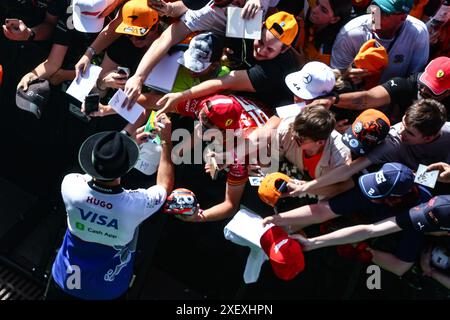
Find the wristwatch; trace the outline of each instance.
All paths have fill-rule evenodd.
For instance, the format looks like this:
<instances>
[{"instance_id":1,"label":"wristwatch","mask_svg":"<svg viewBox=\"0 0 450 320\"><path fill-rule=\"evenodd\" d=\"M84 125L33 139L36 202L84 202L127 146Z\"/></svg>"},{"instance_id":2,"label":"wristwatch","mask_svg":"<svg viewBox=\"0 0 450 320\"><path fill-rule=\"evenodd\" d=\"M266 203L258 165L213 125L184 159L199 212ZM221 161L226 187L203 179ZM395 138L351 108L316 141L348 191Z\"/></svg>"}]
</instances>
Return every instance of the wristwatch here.
<instances>
[{"instance_id":1,"label":"wristwatch","mask_svg":"<svg viewBox=\"0 0 450 320\"><path fill-rule=\"evenodd\" d=\"M331 95L335 97L335 99L334 104L338 104L340 100L339 94L336 92L332 91L331 94Z\"/></svg>"},{"instance_id":2,"label":"wristwatch","mask_svg":"<svg viewBox=\"0 0 450 320\"><path fill-rule=\"evenodd\" d=\"M36 35L34 31L31 29L30 28L30 33L28 39L27 37L27 41L33 41Z\"/></svg>"},{"instance_id":3,"label":"wristwatch","mask_svg":"<svg viewBox=\"0 0 450 320\"><path fill-rule=\"evenodd\" d=\"M96 55L96 53L95 49L89 46L88 48L87 46L86 52L90 54L91 56L92 57Z\"/></svg>"},{"instance_id":4,"label":"wristwatch","mask_svg":"<svg viewBox=\"0 0 450 320\"><path fill-rule=\"evenodd\" d=\"M129 137L131 137L130 133L129 133L124 129L119 132Z\"/></svg>"}]
</instances>

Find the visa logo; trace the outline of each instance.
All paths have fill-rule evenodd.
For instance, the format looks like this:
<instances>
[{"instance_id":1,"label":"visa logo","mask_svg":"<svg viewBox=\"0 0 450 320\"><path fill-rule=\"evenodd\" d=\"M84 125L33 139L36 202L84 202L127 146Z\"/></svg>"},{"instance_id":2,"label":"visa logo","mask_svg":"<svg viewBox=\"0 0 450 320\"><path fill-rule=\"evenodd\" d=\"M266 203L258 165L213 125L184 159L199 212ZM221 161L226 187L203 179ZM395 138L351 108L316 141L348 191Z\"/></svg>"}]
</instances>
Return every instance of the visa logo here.
<instances>
[{"instance_id":1,"label":"visa logo","mask_svg":"<svg viewBox=\"0 0 450 320\"><path fill-rule=\"evenodd\" d=\"M95 223L99 225L106 225L106 227L110 227L114 228L118 231L118 220L116 219L111 219L107 216L103 215L100 215L97 213L90 211L86 213L82 208L76 208L79 210L80 214L82 220L86 221L90 221L91 223Z\"/></svg>"}]
</instances>

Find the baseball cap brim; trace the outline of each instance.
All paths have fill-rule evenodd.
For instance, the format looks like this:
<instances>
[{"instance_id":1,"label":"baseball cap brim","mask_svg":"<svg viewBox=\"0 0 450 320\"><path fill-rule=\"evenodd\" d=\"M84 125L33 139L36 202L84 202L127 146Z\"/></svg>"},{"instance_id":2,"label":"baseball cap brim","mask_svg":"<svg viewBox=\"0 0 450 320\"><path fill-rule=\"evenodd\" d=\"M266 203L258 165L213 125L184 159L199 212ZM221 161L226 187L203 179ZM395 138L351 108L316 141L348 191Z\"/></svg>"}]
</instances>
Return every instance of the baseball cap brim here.
<instances>
[{"instance_id":1,"label":"baseball cap brim","mask_svg":"<svg viewBox=\"0 0 450 320\"><path fill-rule=\"evenodd\" d=\"M440 229L438 225L430 223L430 222L427 217L427 213L429 209L428 203L423 203L419 205L410 209L409 212L409 216L412 224L414 228L415 229L420 232L428 232L439 231Z\"/></svg>"},{"instance_id":2,"label":"baseball cap brim","mask_svg":"<svg viewBox=\"0 0 450 320\"><path fill-rule=\"evenodd\" d=\"M435 90L436 84L433 83L433 77L425 71L426 72L422 72L418 79L419 82L424 85L431 91L432 91L434 95L438 96L441 95L446 92L450 88L442 88L441 90L437 89L439 90Z\"/></svg>"},{"instance_id":3,"label":"baseball cap brim","mask_svg":"<svg viewBox=\"0 0 450 320\"><path fill-rule=\"evenodd\" d=\"M372 199L376 199L385 197L385 193L383 195L377 187L377 183L375 178L376 172L372 173L366 174L359 177L358 182L361 190L364 195L368 198ZM370 194L369 190L371 190Z\"/></svg>"},{"instance_id":4,"label":"baseball cap brim","mask_svg":"<svg viewBox=\"0 0 450 320\"><path fill-rule=\"evenodd\" d=\"M96 16L91 16L84 18L81 17L82 13L78 11L80 10L76 8L75 7L75 11L73 14L73 23L74 27L77 31L91 33L96 33L100 32L103 28L104 24L104 18L100 18Z\"/></svg>"},{"instance_id":5,"label":"baseball cap brim","mask_svg":"<svg viewBox=\"0 0 450 320\"><path fill-rule=\"evenodd\" d=\"M363 148L362 144L353 133L351 125L345 132L342 136L342 142L354 153L358 155L365 155L366 153Z\"/></svg>"},{"instance_id":6,"label":"baseball cap brim","mask_svg":"<svg viewBox=\"0 0 450 320\"><path fill-rule=\"evenodd\" d=\"M189 70L193 72L198 73L202 72L208 68L212 63L210 62L190 64L189 67L186 63L186 61L183 54L177 61L180 65L182 65ZM189 51L185 51L185 53L187 52Z\"/></svg>"},{"instance_id":7,"label":"baseball cap brim","mask_svg":"<svg viewBox=\"0 0 450 320\"><path fill-rule=\"evenodd\" d=\"M96 142L106 135L111 132L99 132L89 137L85 140L80 148L78 157L79 159L79 163L83 171L95 178L102 180L110 180L121 177L131 170L135 165L138 159L139 155L139 148L135 142L131 139L127 137L123 140L125 149L128 154L128 163L118 172L116 177L106 177L99 173L92 163L92 153Z\"/></svg>"},{"instance_id":8,"label":"baseball cap brim","mask_svg":"<svg viewBox=\"0 0 450 320\"><path fill-rule=\"evenodd\" d=\"M285 82L286 84L293 94L302 99L307 100L313 99L319 96L317 93L313 93L307 90L303 85L301 81L297 81L296 79L302 79L303 75L301 71L299 71L287 75L285 78Z\"/></svg>"},{"instance_id":9,"label":"baseball cap brim","mask_svg":"<svg viewBox=\"0 0 450 320\"><path fill-rule=\"evenodd\" d=\"M16 96L16 104L20 109L33 113L39 120L41 117L41 111L38 105L24 98L17 93Z\"/></svg>"},{"instance_id":10,"label":"baseball cap brim","mask_svg":"<svg viewBox=\"0 0 450 320\"><path fill-rule=\"evenodd\" d=\"M140 27L130 25L123 22L116 28L115 32L117 33L130 35L137 36L145 36L150 30L150 28Z\"/></svg>"}]
</instances>

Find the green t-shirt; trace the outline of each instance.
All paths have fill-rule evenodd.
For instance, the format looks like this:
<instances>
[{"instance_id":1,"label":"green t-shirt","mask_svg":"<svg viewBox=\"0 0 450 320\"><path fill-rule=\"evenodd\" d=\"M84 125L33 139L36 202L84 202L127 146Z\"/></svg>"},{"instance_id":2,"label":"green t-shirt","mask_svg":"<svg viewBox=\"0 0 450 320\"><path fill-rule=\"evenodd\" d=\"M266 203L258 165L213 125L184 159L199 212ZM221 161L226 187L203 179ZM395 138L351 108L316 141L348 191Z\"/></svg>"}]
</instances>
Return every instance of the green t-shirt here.
<instances>
[{"instance_id":1,"label":"green t-shirt","mask_svg":"<svg viewBox=\"0 0 450 320\"><path fill-rule=\"evenodd\" d=\"M196 85L200 84L201 82L202 81L198 78L192 77L188 69L183 66L180 66L171 92L181 92L191 88ZM221 68L217 76L218 77L220 77L230 73L231 70L227 67L225 66L221 66Z\"/></svg>"}]
</instances>

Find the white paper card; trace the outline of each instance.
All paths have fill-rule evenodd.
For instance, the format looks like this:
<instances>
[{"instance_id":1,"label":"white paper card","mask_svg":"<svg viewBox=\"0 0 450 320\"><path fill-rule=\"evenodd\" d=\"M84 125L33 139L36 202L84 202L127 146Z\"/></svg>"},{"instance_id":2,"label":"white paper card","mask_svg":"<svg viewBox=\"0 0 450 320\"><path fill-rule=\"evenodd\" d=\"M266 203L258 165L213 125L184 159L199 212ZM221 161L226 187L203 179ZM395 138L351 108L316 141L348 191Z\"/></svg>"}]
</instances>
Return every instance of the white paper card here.
<instances>
[{"instance_id":1,"label":"white paper card","mask_svg":"<svg viewBox=\"0 0 450 320\"><path fill-rule=\"evenodd\" d=\"M72 96L81 102L84 102L85 98L90 92L96 83L102 68L98 66L90 64L86 72L78 78L74 79L67 90L66 93Z\"/></svg>"},{"instance_id":2,"label":"white paper card","mask_svg":"<svg viewBox=\"0 0 450 320\"><path fill-rule=\"evenodd\" d=\"M283 106L276 108L277 115L281 118L287 118L289 117L298 115L302 110L305 106L305 104L304 102L300 102L300 103L291 104L289 105Z\"/></svg>"},{"instance_id":3,"label":"white paper card","mask_svg":"<svg viewBox=\"0 0 450 320\"><path fill-rule=\"evenodd\" d=\"M171 92L177 75L180 64L176 61L183 55L183 51L176 51L170 55L166 54L152 70L144 82L145 85L159 91L166 93Z\"/></svg>"},{"instance_id":4,"label":"white paper card","mask_svg":"<svg viewBox=\"0 0 450 320\"><path fill-rule=\"evenodd\" d=\"M227 19L226 36L236 38L257 39L261 39L262 17L263 11L259 10L253 19L249 19L245 20L241 18L242 8L234 7L227 7Z\"/></svg>"},{"instance_id":5,"label":"white paper card","mask_svg":"<svg viewBox=\"0 0 450 320\"><path fill-rule=\"evenodd\" d=\"M431 188L434 188L435 185L440 171L436 170L426 172L427 166L420 164L416 172L415 178L414 182Z\"/></svg>"},{"instance_id":6,"label":"white paper card","mask_svg":"<svg viewBox=\"0 0 450 320\"><path fill-rule=\"evenodd\" d=\"M112 97L108 103L115 111L129 122L129 123L134 124L144 110L144 108L140 105L136 103L133 106L129 111L126 107L122 107L123 104L126 98L126 95L122 89L118 89L114 96Z\"/></svg>"},{"instance_id":7,"label":"white paper card","mask_svg":"<svg viewBox=\"0 0 450 320\"><path fill-rule=\"evenodd\" d=\"M235 215L231 221L227 224L225 228L231 231L242 238L254 244L255 246L260 247L260 239L264 232L273 226L273 224L269 224L263 227L262 222L262 218L257 214L252 212L246 208L242 207Z\"/></svg>"}]
</instances>

